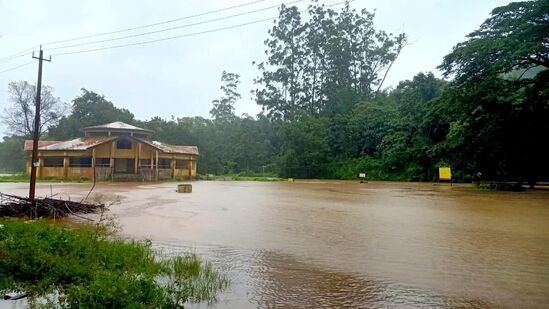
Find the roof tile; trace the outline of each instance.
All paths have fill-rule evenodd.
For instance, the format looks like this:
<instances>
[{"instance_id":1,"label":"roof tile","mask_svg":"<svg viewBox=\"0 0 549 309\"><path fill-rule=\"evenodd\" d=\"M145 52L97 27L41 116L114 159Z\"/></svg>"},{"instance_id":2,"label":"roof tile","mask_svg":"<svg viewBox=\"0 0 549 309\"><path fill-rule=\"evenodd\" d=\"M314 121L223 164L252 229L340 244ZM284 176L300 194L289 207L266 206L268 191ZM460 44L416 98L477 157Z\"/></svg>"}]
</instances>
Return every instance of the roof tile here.
<instances>
[{"instance_id":1,"label":"roof tile","mask_svg":"<svg viewBox=\"0 0 549 309\"><path fill-rule=\"evenodd\" d=\"M86 150L92 148L101 144L109 141L115 139L114 137L98 136L91 137L87 137L77 138L72 140L66 141L39 141L39 145L38 149L41 150ZM25 142L24 149L25 151L32 150L32 140L26 140Z\"/></svg>"},{"instance_id":2,"label":"roof tile","mask_svg":"<svg viewBox=\"0 0 549 309\"><path fill-rule=\"evenodd\" d=\"M127 130L131 130L144 131L151 132L153 131L134 126L120 121L115 122L88 127L84 128L84 130L103 129L116 129Z\"/></svg>"},{"instance_id":3,"label":"roof tile","mask_svg":"<svg viewBox=\"0 0 549 309\"><path fill-rule=\"evenodd\" d=\"M134 137L133 138L139 141L149 145L165 153L188 154L195 155L199 155L198 147L196 146L173 145L160 142L156 141L150 141Z\"/></svg>"}]
</instances>

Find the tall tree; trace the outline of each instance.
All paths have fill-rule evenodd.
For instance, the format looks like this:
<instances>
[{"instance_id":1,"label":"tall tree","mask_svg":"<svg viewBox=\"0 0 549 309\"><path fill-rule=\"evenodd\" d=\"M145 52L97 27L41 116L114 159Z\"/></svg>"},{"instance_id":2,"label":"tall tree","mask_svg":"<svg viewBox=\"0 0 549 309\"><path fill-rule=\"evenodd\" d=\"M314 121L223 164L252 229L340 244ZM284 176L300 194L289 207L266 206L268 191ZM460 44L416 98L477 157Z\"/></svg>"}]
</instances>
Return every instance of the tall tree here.
<instances>
[{"instance_id":1,"label":"tall tree","mask_svg":"<svg viewBox=\"0 0 549 309\"><path fill-rule=\"evenodd\" d=\"M304 54L303 45L303 33L306 27L302 24L300 12L296 6L288 7L283 4L280 8L279 17L275 24L268 32L270 36L265 42L266 47L267 61L259 63L258 67L262 72L262 76L256 79L255 82L263 87L254 90L256 97L257 103L263 107L270 117L277 119L290 118L296 109L299 109L303 102L302 91L303 85L302 80Z\"/></svg>"},{"instance_id":2,"label":"tall tree","mask_svg":"<svg viewBox=\"0 0 549 309\"><path fill-rule=\"evenodd\" d=\"M549 2L542 0L511 3L493 10L490 17L475 31L468 35L468 40L456 45L451 53L445 57L440 67L447 76L454 76L455 80L451 90L444 95L446 103L441 112L453 115L448 139L455 152L453 159L471 173L481 173L485 179L527 181L531 183L548 176L549 166L540 151L540 145L543 139L542 132L549 131L549 94L547 86L549 75ZM537 68L533 74L524 74L533 67Z\"/></svg>"},{"instance_id":3,"label":"tall tree","mask_svg":"<svg viewBox=\"0 0 549 309\"><path fill-rule=\"evenodd\" d=\"M241 97L240 93L238 93L238 85L240 82L240 75L223 71L221 78L222 84L220 88L224 95L220 99L212 100L213 108L209 111L213 118L217 121L230 121L235 118L234 105Z\"/></svg>"},{"instance_id":4,"label":"tall tree","mask_svg":"<svg viewBox=\"0 0 549 309\"><path fill-rule=\"evenodd\" d=\"M389 95L393 102L394 114L387 121L387 125L379 127L385 131L377 148L388 172L403 174L409 179L420 180L433 180L438 159L431 150L446 137L448 126L447 122L434 114L438 108L436 100L442 95L447 83L437 78L431 73L419 73L411 80L401 81L395 89L391 91Z\"/></svg>"},{"instance_id":5,"label":"tall tree","mask_svg":"<svg viewBox=\"0 0 549 309\"><path fill-rule=\"evenodd\" d=\"M483 79L498 74L507 73L516 69L524 70L539 66L549 69L549 1L545 0L513 2L505 6L495 8L488 19L481 25L479 29L469 34L467 40L456 45L450 54L444 57L444 61L439 68L443 70L446 76L454 75L459 82Z\"/></svg>"},{"instance_id":6,"label":"tall tree","mask_svg":"<svg viewBox=\"0 0 549 309\"><path fill-rule=\"evenodd\" d=\"M8 86L8 91L10 95L9 100L12 104L10 107L4 109L4 113L2 118L8 126L8 130L13 134L26 137L30 137L34 130L34 123L36 103L36 86L32 85L25 81L20 81L16 82L10 82ZM48 86L43 86L41 96L40 133L47 131L50 127L55 126L67 110L67 106L57 97L53 96L53 88Z\"/></svg>"},{"instance_id":7,"label":"tall tree","mask_svg":"<svg viewBox=\"0 0 549 309\"><path fill-rule=\"evenodd\" d=\"M388 71L405 44L406 38L403 34L396 36L377 30L373 27L373 15L365 10L358 13L347 4L340 13L314 1L308 12L310 18L306 23L302 22L301 12L295 7L281 6L279 17L269 34L269 38L265 41L267 60L258 64L261 75L254 82L259 86L254 91L257 101L271 119L291 120L305 113L315 115L330 115L349 112L358 101L373 98L381 87Z\"/></svg>"},{"instance_id":8,"label":"tall tree","mask_svg":"<svg viewBox=\"0 0 549 309\"><path fill-rule=\"evenodd\" d=\"M88 126L102 124L116 121L120 121L131 124L135 123L134 115L127 109L115 107L113 103L107 100L104 96L81 88L82 94L72 101L72 113L61 118L58 125L51 129L49 134L51 138L66 139L81 136L81 129Z\"/></svg>"}]
</instances>

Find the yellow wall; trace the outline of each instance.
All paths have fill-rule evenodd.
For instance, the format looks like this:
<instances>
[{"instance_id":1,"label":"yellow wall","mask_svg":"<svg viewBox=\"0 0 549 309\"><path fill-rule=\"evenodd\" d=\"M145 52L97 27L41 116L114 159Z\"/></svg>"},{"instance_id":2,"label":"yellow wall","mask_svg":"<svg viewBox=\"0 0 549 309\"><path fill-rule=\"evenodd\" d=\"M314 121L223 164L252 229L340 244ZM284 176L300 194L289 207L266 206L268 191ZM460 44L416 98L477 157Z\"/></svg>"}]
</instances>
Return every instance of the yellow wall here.
<instances>
[{"instance_id":1,"label":"yellow wall","mask_svg":"<svg viewBox=\"0 0 549 309\"><path fill-rule=\"evenodd\" d=\"M190 175L189 172L189 168L185 169L175 169L175 177L189 177L193 178L196 177L196 171L197 165L196 156L185 156L186 158L193 157L195 157L190 160L187 159L188 163L190 166Z\"/></svg>"},{"instance_id":2,"label":"yellow wall","mask_svg":"<svg viewBox=\"0 0 549 309\"><path fill-rule=\"evenodd\" d=\"M63 177L63 167L42 167L41 165L40 170L40 177Z\"/></svg>"},{"instance_id":3,"label":"yellow wall","mask_svg":"<svg viewBox=\"0 0 549 309\"><path fill-rule=\"evenodd\" d=\"M139 154L140 159L147 159L154 158L156 154L156 149L146 144L141 144L141 149L140 156ZM159 156L160 158L160 154L159 152Z\"/></svg>"},{"instance_id":4,"label":"yellow wall","mask_svg":"<svg viewBox=\"0 0 549 309\"><path fill-rule=\"evenodd\" d=\"M83 156L88 157L92 156L92 150L90 149L91 150L81 151L67 151L63 153L66 153L66 156L72 157L76 157ZM63 154L62 154L58 156L63 156ZM52 155L48 154L46 154L50 156Z\"/></svg>"},{"instance_id":5,"label":"yellow wall","mask_svg":"<svg viewBox=\"0 0 549 309\"><path fill-rule=\"evenodd\" d=\"M93 168L75 167L68 167L68 157L81 156L90 156L94 155L92 149L84 151L40 151L38 155L41 165L37 172L37 177L84 177L93 178ZM113 158L150 159L156 159L157 150L149 145L132 141L132 149L116 149L116 142L108 142L95 147L95 158L107 158L111 157L111 151L113 154ZM190 177L196 177L196 164L197 156L193 155L171 154L162 154L159 150L158 157L161 158L183 160L189 161L190 169ZM61 167L44 167L42 158L46 156L54 156L65 157L65 168ZM174 177L189 177L189 169L173 169L174 173ZM31 151L26 151L26 170L29 175L31 166ZM66 169L66 175L64 175L64 169Z\"/></svg>"},{"instance_id":6,"label":"yellow wall","mask_svg":"<svg viewBox=\"0 0 549 309\"><path fill-rule=\"evenodd\" d=\"M27 174L30 174L31 170L31 157L27 156L26 159L26 167L25 169Z\"/></svg>"},{"instance_id":7,"label":"yellow wall","mask_svg":"<svg viewBox=\"0 0 549 309\"><path fill-rule=\"evenodd\" d=\"M175 169L175 175L173 176L178 177L189 177L189 170L187 169Z\"/></svg>"},{"instance_id":8,"label":"yellow wall","mask_svg":"<svg viewBox=\"0 0 549 309\"><path fill-rule=\"evenodd\" d=\"M86 177L91 179L93 176L93 168L79 167L69 167L67 170L67 177Z\"/></svg>"},{"instance_id":9,"label":"yellow wall","mask_svg":"<svg viewBox=\"0 0 549 309\"><path fill-rule=\"evenodd\" d=\"M110 157L112 142L107 142L96 147L95 150L95 156L98 157Z\"/></svg>"}]
</instances>

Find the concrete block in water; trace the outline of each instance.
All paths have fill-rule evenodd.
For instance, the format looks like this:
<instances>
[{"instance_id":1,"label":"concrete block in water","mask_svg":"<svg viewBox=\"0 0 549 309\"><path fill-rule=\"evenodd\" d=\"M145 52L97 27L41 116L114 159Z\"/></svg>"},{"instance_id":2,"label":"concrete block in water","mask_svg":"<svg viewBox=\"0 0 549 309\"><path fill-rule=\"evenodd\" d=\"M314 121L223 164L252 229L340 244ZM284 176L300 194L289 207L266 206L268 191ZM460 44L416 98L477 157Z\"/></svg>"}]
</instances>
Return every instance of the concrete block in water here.
<instances>
[{"instance_id":1,"label":"concrete block in water","mask_svg":"<svg viewBox=\"0 0 549 309\"><path fill-rule=\"evenodd\" d=\"M177 192L180 193L192 193L192 185L190 184L178 184L177 188Z\"/></svg>"}]
</instances>

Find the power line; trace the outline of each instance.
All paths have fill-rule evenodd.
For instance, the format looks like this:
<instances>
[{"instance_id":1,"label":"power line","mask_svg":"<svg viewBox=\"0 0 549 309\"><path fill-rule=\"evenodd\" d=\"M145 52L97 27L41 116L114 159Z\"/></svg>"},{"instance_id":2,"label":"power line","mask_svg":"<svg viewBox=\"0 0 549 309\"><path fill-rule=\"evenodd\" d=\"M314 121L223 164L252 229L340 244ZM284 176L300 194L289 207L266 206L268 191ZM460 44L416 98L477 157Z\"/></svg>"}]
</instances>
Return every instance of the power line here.
<instances>
[{"instance_id":1,"label":"power line","mask_svg":"<svg viewBox=\"0 0 549 309\"><path fill-rule=\"evenodd\" d=\"M34 60L29 62L10 68L2 71L0 71L0 74L3 73L14 70L19 68L30 64L35 62Z\"/></svg>"},{"instance_id":2,"label":"power line","mask_svg":"<svg viewBox=\"0 0 549 309\"><path fill-rule=\"evenodd\" d=\"M24 54L18 54L8 57L4 58L4 60L2 60L1 59L0 64L8 62L24 56L26 55Z\"/></svg>"},{"instance_id":3,"label":"power line","mask_svg":"<svg viewBox=\"0 0 549 309\"><path fill-rule=\"evenodd\" d=\"M223 27L208 30L197 32L190 33L174 36L151 40L132 43L110 46L92 49L67 52L52 54L52 56L58 56L76 54L92 52L134 46L142 45L164 41L180 38L194 36L209 33L232 29L245 26L259 23L263 22L270 21L277 18L279 16L274 16L276 17L272 17L249 22ZM340 5L349 2L356 1L354 0L348 1L343 1L331 4L325 7L330 7Z\"/></svg>"},{"instance_id":4,"label":"power line","mask_svg":"<svg viewBox=\"0 0 549 309\"><path fill-rule=\"evenodd\" d=\"M62 40L49 42L41 45L52 45L72 41L80 40L88 38L104 36L119 33L151 27L175 22L221 12L255 4L266 1L267 0L257 0L224 8L200 13L169 20L128 28L108 32L93 34ZM26 52L30 51L39 46L37 45L31 47L0 59L0 64L8 62L26 55ZM104 41L96 41L94 42L84 43L52 48L49 50L61 49L61 48L92 44L102 42ZM148 33L129 36L127 38L134 37L155 33L155 32ZM106 40L103 42L113 41L118 39L122 39L127 37L125 37ZM195 24L187 25L180 27L182 28L200 24L202 23L197 23ZM173 30L179 28L175 27L172 29L166 29L165 31ZM231 16L232 18L239 15ZM210 21L202 22L203 24ZM223 18L216 20L222 20Z\"/></svg>"},{"instance_id":5,"label":"power line","mask_svg":"<svg viewBox=\"0 0 549 309\"><path fill-rule=\"evenodd\" d=\"M88 35L62 40L44 43L43 45L50 45L72 41L85 39L89 38L102 36L124 32L146 28L170 23L193 18L212 14L242 7L255 4L260 2L264 2L266 0L257 0L250 2L241 4L220 9L205 12L186 16L178 18L160 22L143 25L129 28L106 32Z\"/></svg>"},{"instance_id":6,"label":"power line","mask_svg":"<svg viewBox=\"0 0 549 309\"><path fill-rule=\"evenodd\" d=\"M225 30L227 30L239 27L258 23L268 21L273 19L272 16L271 18L263 19L245 23L235 25L231 26L218 28L204 31L191 33L169 37L158 39L133 43L112 46L100 48L85 50L52 54L52 56L56 56L74 54L98 51L125 47L148 44L163 41L185 37L193 36L203 34Z\"/></svg>"},{"instance_id":7,"label":"power line","mask_svg":"<svg viewBox=\"0 0 549 309\"><path fill-rule=\"evenodd\" d=\"M194 26L218 21L246 15L268 10L275 8L279 8L280 4L275 5L267 7L236 14L231 15L208 20L179 26L161 29L147 32L107 39L88 42L85 42L68 45L57 47L49 48L50 52L52 50L64 49L67 48L108 42L137 37L158 33L180 29ZM305 0L295 0L286 4L294 4Z\"/></svg>"},{"instance_id":8,"label":"power line","mask_svg":"<svg viewBox=\"0 0 549 309\"><path fill-rule=\"evenodd\" d=\"M73 38L56 41L48 42L41 45L50 45L89 38L102 36L135 30L166 24L193 18L212 14L242 7L247 6L266 1L267 0L257 0L255 1L249 2L224 8L191 15L165 21L154 23L123 29L107 32L87 35ZM7 62L25 55L21 53L25 53L39 46L34 44L34 46L11 55L0 59L0 64ZM58 48L50 48L53 49L59 49L63 47L56 47ZM63 46L68 47L70 46Z\"/></svg>"},{"instance_id":9,"label":"power line","mask_svg":"<svg viewBox=\"0 0 549 309\"><path fill-rule=\"evenodd\" d=\"M3 63L8 62L12 60L20 57L25 56L26 53L32 50L38 46L39 45L34 45L36 46L33 46L24 50L22 50L16 53L6 57L0 59L0 64Z\"/></svg>"}]
</instances>

